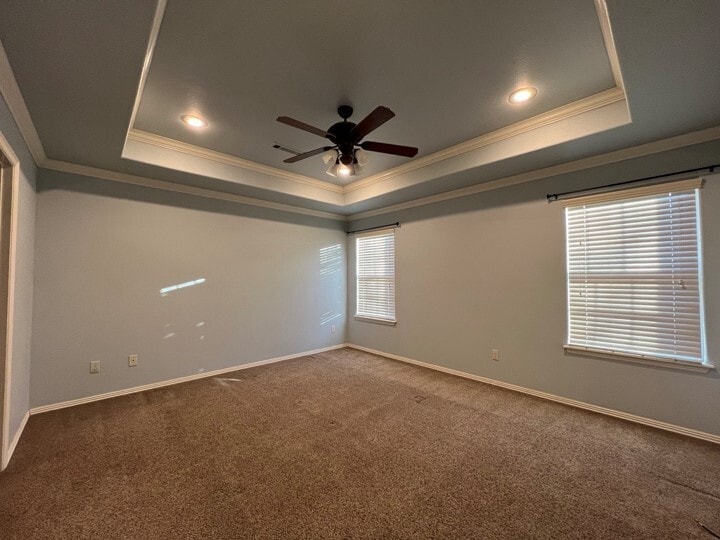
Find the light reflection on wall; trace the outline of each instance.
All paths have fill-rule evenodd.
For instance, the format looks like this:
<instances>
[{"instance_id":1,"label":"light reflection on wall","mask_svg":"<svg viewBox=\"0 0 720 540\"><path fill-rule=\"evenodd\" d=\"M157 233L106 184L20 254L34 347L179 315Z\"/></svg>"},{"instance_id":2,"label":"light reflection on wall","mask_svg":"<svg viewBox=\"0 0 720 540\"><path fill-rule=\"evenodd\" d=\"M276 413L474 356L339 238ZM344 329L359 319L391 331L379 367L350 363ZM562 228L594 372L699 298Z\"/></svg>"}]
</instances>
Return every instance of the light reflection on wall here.
<instances>
[{"instance_id":1,"label":"light reflection on wall","mask_svg":"<svg viewBox=\"0 0 720 540\"><path fill-rule=\"evenodd\" d=\"M171 292L201 284L206 282L206 278L199 278L197 279L178 284L170 286L160 289L160 296L166 296Z\"/></svg>"},{"instance_id":2,"label":"light reflection on wall","mask_svg":"<svg viewBox=\"0 0 720 540\"><path fill-rule=\"evenodd\" d=\"M204 321L199 321L195 326L197 327L195 328L200 328L206 325ZM200 335L198 339L202 341L203 340L205 339L205 335Z\"/></svg>"},{"instance_id":3,"label":"light reflection on wall","mask_svg":"<svg viewBox=\"0 0 720 540\"><path fill-rule=\"evenodd\" d=\"M342 248L341 244L331 245L320 249L320 276L327 276L342 271Z\"/></svg>"},{"instance_id":4,"label":"light reflection on wall","mask_svg":"<svg viewBox=\"0 0 720 540\"><path fill-rule=\"evenodd\" d=\"M322 314L320 319L321 325L324 325L332 321L340 318L341 317L340 313L329 311Z\"/></svg>"},{"instance_id":5,"label":"light reflection on wall","mask_svg":"<svg viewBox=\"0 0 720 540\"><path fill-rule=\"evenodd\" d=\"M339 305L342 301L341 297L343 284L338 278L337 274L343 271L343 249L341 244L336 244L319 249L320 273L321 280L333 280L337 282L337 302ZM323 313L320 317L320 324L325 325L342 317L341 312L330 310Z\"/></svg>"}]
</instances>

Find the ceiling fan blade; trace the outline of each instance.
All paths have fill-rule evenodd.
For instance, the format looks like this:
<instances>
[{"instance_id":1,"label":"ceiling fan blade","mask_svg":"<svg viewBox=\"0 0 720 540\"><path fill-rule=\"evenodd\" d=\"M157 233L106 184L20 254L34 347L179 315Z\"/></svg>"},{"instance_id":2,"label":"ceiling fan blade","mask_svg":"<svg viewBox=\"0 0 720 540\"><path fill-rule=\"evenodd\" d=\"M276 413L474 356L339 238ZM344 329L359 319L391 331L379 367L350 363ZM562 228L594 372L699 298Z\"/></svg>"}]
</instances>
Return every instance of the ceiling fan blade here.
<instances>
[{"instance_id":1,"label":"ceiling fan blade","mask_svg":"<svg viewBox=\"0 0 720 540\"><path fill-rule=\"evenodd\" d=\"M293 156L282 161L285 163L294 163L301 160L320 154L333 148L332 146L325 146L327 147L322 147L314 150Z\"/></svg>"},{"instance_id":2,"label":"ceiling fan blade","mask_svg":"<svg viewBox=\"0 0 720 540\"><path fill-rule=\"evenodd\" d=\"M365 150L408 157L414 157L418 152L418 148L400 145L369 141L365 141L359 146Z\"/></svg>"},{"instance_id":3,"label":"ceiling fan blade","mask_svg":"<svg viewBox=\"0 0 720 540\"><path fill-rule=\"evenodd\" d=\"M277 117L277 121L296 128L309 132L322 137L327 137L328 133L325 131L295 119L285 116Z\"/></svg>"},{"instance_id":4,"label":"ceiling fan blade","mask_svg":"<svg viewBox=\"0 0 720 540\"><path fill-rule=\"evenodd\" d=\"M294 155L298 155L303 152L301 152L290 148L279 144L278 143L274 143L272 147L279 150L290 153Z\"/></svg>"},{"instance_id":5,"label":"ceiling fan blade","mask_svg":"<svg viewBox=\"0 0 720 540\"><path fill-rule=\"evenodd\" d=\"M371 132L395 116L395 114L388 108L383 106L379 106L355 126L350 133L353 138L357 141L359 141Z\"/></svg>"}]
</instances>

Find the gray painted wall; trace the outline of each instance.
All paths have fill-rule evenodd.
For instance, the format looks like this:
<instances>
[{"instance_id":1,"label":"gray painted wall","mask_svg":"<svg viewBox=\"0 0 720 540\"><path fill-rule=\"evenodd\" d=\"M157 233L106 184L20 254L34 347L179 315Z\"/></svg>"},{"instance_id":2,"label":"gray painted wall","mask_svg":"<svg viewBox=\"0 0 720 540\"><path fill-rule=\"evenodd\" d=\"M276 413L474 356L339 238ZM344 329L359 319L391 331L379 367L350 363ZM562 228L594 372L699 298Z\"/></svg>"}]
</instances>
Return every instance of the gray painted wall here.
<instances>
[{"instance_id":1,"label":"gray painted wall","mask_svg":"<svg viewBox=\"0 0 720 540\"><path fill-rule=\"evenodd\" d=\"M335 345L345 342L346 280L346 224L264 209L197 198L40 169L38 181L38 206L31 406L35 407L203 372ZM160 295L160 289L202 278L205 282ZM101 360L101 374L89 374L89 361ZM127 367L129 354L139 354L139 366Z\"/></svg>"},{"instance_id":2,"label":"gray painted wall","mask_svg":"<svg viewBox=\"0 0 720 540\"><path fill-rule=\"evenodd\" d=\"M348 339L350 343L518 385L715 434L720 434L720 379L716 371L704 374L563 354L566 324L564 209L560 204L547 204L545 194L589 187L718 162L718 142L597 169L392 213L351 223L351 229L401 221L396 233L397 327L355 321L354 242L349 242ZM715 175L701 192L705 261L705 285L707 341L710 360L720 367L720 218L720 175ZM492 348L500 349L500 362L491 361Z\"/></svg>"},{"instance_id":3,"label":"gray painted wall","mask_svg":"<svg viewBox=\"0 0 720 540\"><path fill-rule=\"evenodd\" d=\"M9 429L10 441L14 438L29 408L31 348L31 332L33 297L33 274L35 211L35 189L36 167L33 159L11 115L4 99L0 96L0 130L8 141L20 162L21 172L19 182L17 206L18 212L16 258L16 274L14 316L14 324L12 338L12 368L10 386L10 400Z\"/></svg>"},{"instance_id":4,"label":"gray painted wall","mask_svg":"<svg viewBox=\"0 0 720 540\"><path fill-rule=\"evenodd\" d=\"M354 243L346 244L343 224L259 208L207 200L44 170L38 172L33 353L30 403L34 407L347 342L711 433L720 434L720 379L716 371L701 374L563 354L566 329L563 209L559 204L548 205L544 194L593 186L712 163L720 153L720 141L563 176L352 222L353 229L400 220L402 226L397 232L397 327L350 320L345 334L346 313L354 313L355 281L345 277L354 275ZM720 285L715 278L720 270L720 176L710 178L701 195L705 251L706 307L709 360L720 364ZM159 289L200 278L206 282L162 295ZM90 360L102 361L102 373L93 376L87 371ZM140 354L140 366L127 368L127 355ZM500 348L501 362L490 361L490 349Z\"/></svg>"}]
</instances>

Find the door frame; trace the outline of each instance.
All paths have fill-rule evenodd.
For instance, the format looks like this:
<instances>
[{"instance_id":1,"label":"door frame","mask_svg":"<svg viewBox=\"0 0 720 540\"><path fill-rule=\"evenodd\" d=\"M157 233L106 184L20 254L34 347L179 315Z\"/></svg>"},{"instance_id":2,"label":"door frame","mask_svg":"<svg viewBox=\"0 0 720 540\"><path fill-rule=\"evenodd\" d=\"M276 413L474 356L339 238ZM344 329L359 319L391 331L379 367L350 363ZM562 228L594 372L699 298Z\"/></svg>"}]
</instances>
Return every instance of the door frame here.
<instances>
[{"instance_id":1,"label":"door frame","mask_svg":"<svg viewBox=\"0 0 720 540\"><path fill-rule=\"evenodd\" d=\"M0 213L4 206L9 214L9 229L5 232L0 230L0 235L8 234L7 279L7 304L3 307L0 299L0 312L4 312L5 318L5 345L0 344L0 361L4 366L3 379L0 383L0 398L2 402L0 449L0 471L5 469L17 443L17 434L10 435L10 418L13 335L16 253L17 242L18 198L20 167L19 160L3 133L0 131L0 152L4 158L0 175L0 186L6 182L11 182L9 191L10 197L9 206L0 205ZM2 241L0 241L0 249L2 249Z\"/></svg>"}]
</instances>

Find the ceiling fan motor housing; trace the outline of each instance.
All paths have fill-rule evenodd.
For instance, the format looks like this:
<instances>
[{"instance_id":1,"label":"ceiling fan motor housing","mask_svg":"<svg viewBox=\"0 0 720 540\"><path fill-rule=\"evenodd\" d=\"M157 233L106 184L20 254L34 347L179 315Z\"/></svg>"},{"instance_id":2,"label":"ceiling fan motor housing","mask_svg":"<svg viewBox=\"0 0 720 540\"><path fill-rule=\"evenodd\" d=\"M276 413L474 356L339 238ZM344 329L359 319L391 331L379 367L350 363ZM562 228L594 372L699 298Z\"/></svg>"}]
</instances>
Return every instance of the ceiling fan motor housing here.
<instances>
[{"instance_id":1,"label":"ceiling fan motor housing","mask_svg":"<svg viewBox=\"0 0 720 540\"><path fill-rule=\"evenodd\" d=\"M348 117L352 115L353 110L351 106L343 105L338 108L338 113L344 121L333 124L327 131L327 138L337 146L340 154L339 161L346 165L352 164L354 160L354 147L360 138L356 135L351 133L356 124L347 120Z\"/></svg>"},{"instance_id":2,"label":"ceiling fan motor housing","mask_svg":"<svg viewBox=\"0 0 720 540\"><path fill-rule=\"evenodd\" d=\"M337 111L340 117L346 120L350 117L351 117L353 113L353 109L351 106L347 105L342 105L338 107Z\"/></svg>"},{"instance_id":3,"label":"ceiling fan motor housing","mask_svg":"<svg viewBox=\"0 0 720 540\"><path fill-rule=\"evenodd\" d=\"M343 121L332 125L327 131L328 135L327 136L331 141L337 144L341 144L345 142L354 142L355 137L353 137L350 132L354 128L356 124L348 121Z\"/></svg>"}]
</instances>

